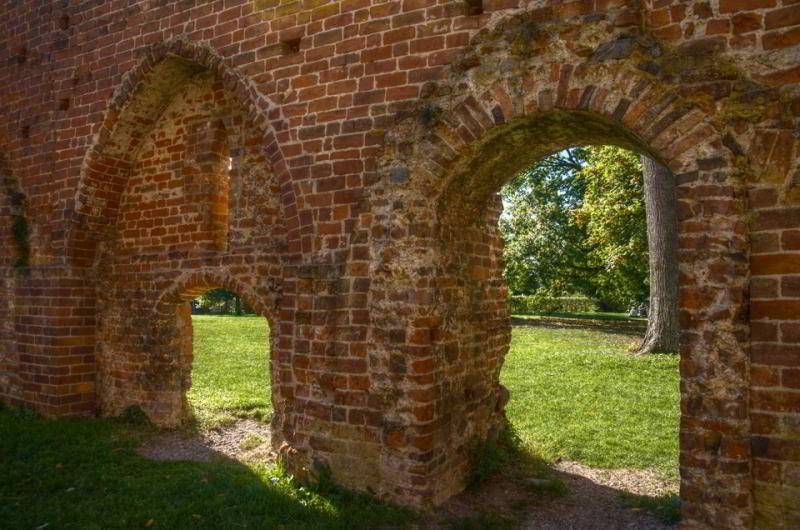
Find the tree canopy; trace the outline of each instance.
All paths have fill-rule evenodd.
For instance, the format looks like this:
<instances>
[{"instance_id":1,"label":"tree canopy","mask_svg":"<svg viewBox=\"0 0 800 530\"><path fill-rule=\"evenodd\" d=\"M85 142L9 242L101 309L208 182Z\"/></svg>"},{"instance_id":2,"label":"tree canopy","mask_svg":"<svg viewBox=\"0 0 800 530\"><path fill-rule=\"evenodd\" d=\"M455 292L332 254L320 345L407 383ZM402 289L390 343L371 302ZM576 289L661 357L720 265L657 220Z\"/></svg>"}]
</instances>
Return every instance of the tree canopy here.
<instances>
[{"instance_id":1,"label":"tree canopy","mask_svg":"<svg viewBox=\"0 0 800 530\"><path fill-rule=\"evenodd\" d=\"M236 293L227 289L221 288L217 289L213 289L196 298L193 302L193 307L196 312L207 313L213 313L241 315L252 311Z\"/></svg>"},{"instance_id":2,"label":"tree canopy","mask_svg":"<svg viewBox=\"0 0 800 530\"><path fill-rule=\"evenodd\" d=\"M647 299L648 265L646 218L643 200L643 184L639 156L616 146L570 148L545 158L515 176L502 190L504 209L499 228L505 241L506 279L512 294L544 294L554 296L580 294L596 299L607 309L621 309Z\"/></svg>"}]
</instances>

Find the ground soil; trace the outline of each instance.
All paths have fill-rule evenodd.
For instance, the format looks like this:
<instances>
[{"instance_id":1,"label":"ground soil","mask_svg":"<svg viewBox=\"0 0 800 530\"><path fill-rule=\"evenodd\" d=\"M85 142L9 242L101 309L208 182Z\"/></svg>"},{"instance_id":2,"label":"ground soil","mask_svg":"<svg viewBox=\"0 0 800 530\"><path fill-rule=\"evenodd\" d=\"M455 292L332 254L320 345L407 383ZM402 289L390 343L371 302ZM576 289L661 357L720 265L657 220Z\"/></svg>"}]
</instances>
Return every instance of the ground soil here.
<instances>
[{"instance_id":1,"label":"ground soil","mask_svg":"<svg viewBox=\"0 0 800 530\"><path fill-rule=\"evenodd\" d=\"M593 530L627 529L658 530L674 529L676 525L665 524L647 511L626 506L622 497L623 493L649 497L676 494L676 485L660 477L652 471L627 469L611 470L593 469L574 462L562 461L554 466L548 479L528 478L503 474L495 476L475 491L468 491L450 500L436 512L427 528L432 529L454 528L454 520L459 522L455 527L474 528L514 528L528 530L554 530L558 529ZM554 479L561 481L566 488L561 492L551 486Z\"/></svg>"},{"instance_id":2,"label":"ground soil","mask_svg":"<svg viewBox=\"0 0 800 530\"><path fill-rule=\"evenodd\" d=\"M270 446L270 437L271 433L269 424L251 420L240 420L234 423L213 429L203 431L183 430L171 430L163 431L149 438L137 451L147 459L166 461L194 461L207 462L222 458L229 458L245 461L257 459L266 460L275 460L275 455Z\"/></svg>"},{"instance_id":3,"label":"ground soil","mask_svg":"<svg viewBox=\"0 0 800 530\"><path fill-rule=\"evenodd\" d=\"M475 490L469 490L455 497L434 512L425 516L419 528L428 530L464 527L469 528L518 528L528 530L572 529L589 530L625 529L666 530L676 527L661 522L648 512L626 506L621 496L623 492L635 495L653 497L676 493L676 486L653 472L644 470L609 470L593 469L574 462L562 461L554 465L546 479L521 475L515 472L497 474ZM233 424L206 431L162 431L149 438L137 451L146 458L165 461L189 460L206 462L224 458L240 460L275 460L275 453L270 449L270 425L252 420L241 420ZM560 481L565 487L554 487Z\"/></svg>"}]
</instances>

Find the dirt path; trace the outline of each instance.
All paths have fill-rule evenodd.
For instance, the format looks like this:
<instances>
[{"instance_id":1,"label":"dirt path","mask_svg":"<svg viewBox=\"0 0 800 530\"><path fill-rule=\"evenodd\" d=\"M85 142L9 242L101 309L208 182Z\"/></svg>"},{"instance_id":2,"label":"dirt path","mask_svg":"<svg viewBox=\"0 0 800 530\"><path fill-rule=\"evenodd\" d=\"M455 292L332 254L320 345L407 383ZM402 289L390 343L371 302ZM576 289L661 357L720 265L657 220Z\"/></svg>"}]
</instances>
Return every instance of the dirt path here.
<instances>
[{"instance_id":1,"label":"dirt path","mask_svg":"<svg viewBox=\"0 0 800 530\"><path fill-rule=\"evenodd\" d=\"M241 420L231 425L202 432L176 430L160 433L149 439L138 449L138 453L148 459L166 461L178 461L182 460L207 462L221 458L231 458L244 461L257 459L266 460L274 460L275 456L270 447L270 425L252 420Z\"/></svg>"},{"instance_id":2,"label":"dirt path","mask_svg":"<svg viewBox=\"0 0 800 530\"><path fill-rule=\"evenodd\" d=\"M559 479L567 487L566 495L555 494L552 480L499 476L490 480L476 491L468 491L452 499L433 515L426 529L446 529L455 519L470 523L461 526L472 528L517 528L527 530L550 530L563 529L586 530L618 530L622 529L665 530L676 528L676 526L663 523L647 511L625 506L621 497L622 492L648 497L655 497L676 493L676 486L665 481L652 471L634 470L607 470L593 469L574 462L562 461L553 468L553 478Z\"/></svg>"},{"instance_id":3,"label":"dirt path","mask_svg":"<svg viewBox=\"0 0 800 530\"><path fill-rule=\"evenodd\" d=\"M564 497L556 498L532 511L522 527L526 529L636 529L659 530L676 527L662 523L651 514L639 509L632 509L624 505L620 493L625 492L635 495L654 497L676 493L675 488L661 479L654 472L639 470L604 470L592 469L577 463L564 461L555 466L558 474L567 486L569 493Z\"/></svg>"},{"instance_id":4,"label":"dirt path","mask_svg":"<svg viewBox=\"0 0 800 530\"><path fill-rule=\"evenodd\" d=\"M496 475L475 491L468 491L452 499L427 517L419 527L428 530L452 528L455 521L469 522L468 528L512 527L527 530L573 529L578 530L640 529L645 530L668 530L676 527L661 522L648 512L624 506L620 493L624 492L632 495L655 497L676 493L676 487L652 472L639 470L609 470L593 469L574 462L562 461L554 466L552 473L566 488L566 494L560 495L553 492L565 489L551 479L544 480L529 477ZM207 462L224 458L233 458L241 461L256 460L274 461L275 455L270 446L270 425L251 420L240 420L234 424L208 431L166 431L149 438L138 450L141 455L152 460L171 461L185 460Z\"/></svg>"}]
</instances>

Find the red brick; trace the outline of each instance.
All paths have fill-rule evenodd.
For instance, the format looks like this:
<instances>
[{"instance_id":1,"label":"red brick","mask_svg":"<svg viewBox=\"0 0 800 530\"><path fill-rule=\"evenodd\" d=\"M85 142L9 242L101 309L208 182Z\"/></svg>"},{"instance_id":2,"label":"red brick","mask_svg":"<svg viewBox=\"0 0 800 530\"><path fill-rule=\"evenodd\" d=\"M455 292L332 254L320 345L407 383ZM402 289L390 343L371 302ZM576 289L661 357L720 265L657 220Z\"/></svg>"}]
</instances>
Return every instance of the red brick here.
<instances>
[{"instance_id":1,"label":"red brick","mask_svg":"<svg viewBox=\"0 0 800 530\"><path fill-rule=\"evenodd\" d=\"M721 13L732 13L767 8L775 7L777 4L776 0L720 0L719 7Z\"/></svg>"},{"instance_id":2,"label":"red brick","mask_svg":"<svg viewBox=\"0 0 800 530\"><path fill-rule=\"evenodd\" d=\"M733 34L745 33L758 30L762 28L763 17L759 14L753 13L744 13L735 15L732 20Z\"/></svg>"},{"instance_id":3,"label":"red brick","mask_svg":"<svg viewBox=\"0 0 800 530\"><path fill-rule=\"evenodd\" d=\"M769 30L786 27L800 25L800 4L777 9L767 12L765 18L765 29Z\"/></svg>"}]
</instances>

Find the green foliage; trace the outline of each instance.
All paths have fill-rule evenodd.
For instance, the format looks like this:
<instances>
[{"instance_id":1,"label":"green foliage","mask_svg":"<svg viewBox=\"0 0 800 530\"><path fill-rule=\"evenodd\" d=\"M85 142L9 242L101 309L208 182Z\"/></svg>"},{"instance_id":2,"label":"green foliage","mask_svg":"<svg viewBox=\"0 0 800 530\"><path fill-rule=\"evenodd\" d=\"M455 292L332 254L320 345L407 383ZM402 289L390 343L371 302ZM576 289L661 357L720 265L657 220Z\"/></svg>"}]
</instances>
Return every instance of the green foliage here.
<instances>
[{"instance_id":1,"label":"green foliage","mask_svg":"<svg viewBox=\"0 0 800 530\"><path fill-rule=\"evenodd\" d=\"M588 155L587 149L570 149L546 158L513 178L502 190L504 212L500 220L500 229L505 242L506 279L512 294L530 294L538 292L559 295L590 292L592 285L585 280L600 271L599 263L591 263L587 230L575 220L574 210L581 206L585 185L578 175Z\"/></svg>"},{"instance_id":2,"label":"green foliage","mask_svg":"<svg viewBox=\"0 0 800 530\"><path fill-rule=\"evenodd\" d=\"M509 306L512 313L523 313L542 312L546 313L565 312L579 312L590 313L598 310L597 302L584 296L562 297L553 297L540 294L534 294L532 295L514 295L509 298Z\"/></svg>"},{"instance_id":3,"label":"green foliage","mask_svg":"<svg viewBox=\"0 0 800 530\"><path fill-rule=\"evenodd\" d=\"M603 273L595 276L594 285L597 298L605 301L609 307L623 308L632 302L643 301L647 298L649 274L646 213L643 198L643 179L639 155L614 147L607 146L591 149L587 162L580 174L586 185L582 206L576 213L577 221L585 227L594 257L603 264Z\"/></svg>"},{"instance_id":4,"label":"green foliage","mask_svg":"<svg viewBox=\"0 0 800 530\"><path fill-rule=\"evenodd\" d=\"M600 301L601 308L620 310L647 298L648 263L645 212L642 197L642 178L638 155L615 147L570 148L546 158L516 176L502 190L505 211L500 221L500 229L505 242L506 281L512 294L538 294L544 296L569 296L577 293Z\"/></svg>"},{"instance_id":5,"label":"green foliage","mask_svg":"<svg viewBox=\"0 0 800 530\"><path fill-rule=\"evenodd\" d=\"M200 296L193 302L193 306L196 313L203 313L226 314L241 316L247 313L252 313L252 309L248 307L244 301L234 292L223 288L211 290Z\"/></svg>"}]
</instances>

